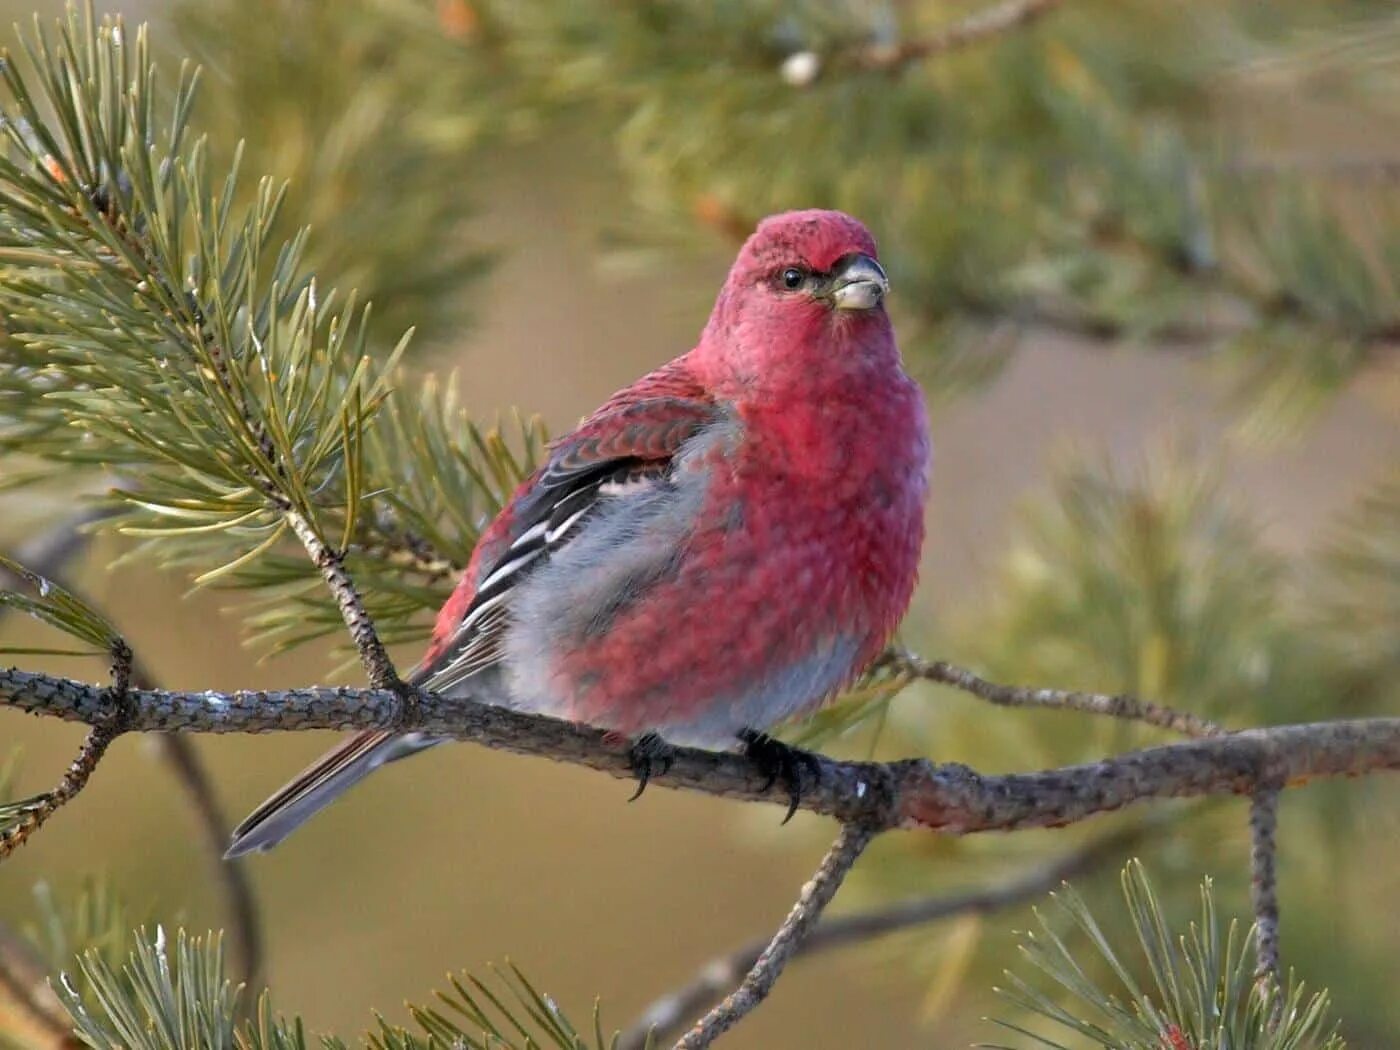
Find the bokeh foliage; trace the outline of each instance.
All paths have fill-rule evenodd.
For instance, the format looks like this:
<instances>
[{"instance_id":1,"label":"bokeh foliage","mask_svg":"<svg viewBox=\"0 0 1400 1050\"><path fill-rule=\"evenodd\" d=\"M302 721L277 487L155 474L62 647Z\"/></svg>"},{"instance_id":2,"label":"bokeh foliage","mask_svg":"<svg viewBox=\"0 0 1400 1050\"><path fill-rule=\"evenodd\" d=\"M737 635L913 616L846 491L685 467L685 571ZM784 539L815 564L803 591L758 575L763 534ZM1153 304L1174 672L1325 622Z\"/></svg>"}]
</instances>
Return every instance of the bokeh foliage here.
<instances>
[{"instance_id":1,"label":"bokeh foliage","mask_svg":"<svg viewBox=\"0 0 1400 1050\"><path fill-rule=\"evenodd\" d=\"M1068 885L1055 895L1054 905L1076 927L1074 940L1060 936L1057 923L1039 915L1040 929L1029 934L1022 949L1024 969L1035 973L1030 979L1011 972L1003 996L1036 1020L1027 1028L1010 1021L999 1022L1007 1029L1029 1036L1037 1047L1058 1048L1065 1032L1072 1032L1107 1050L1241 1050L1346 1050L1330 1016L1327 993L1311 993L1291 979L1283 989L1255 981L1253 944L1257 931L1242 932L1239 922L1221 922L1209 879L1200 890L1200 915L1184 930L1173 930L1166 920L1156 893L1142 866L1134 861L1122 874L1123 893L1141 960L1130 960L1106 933L1082 897ZM1095 953L1114 973L1118 988L1108 993L1086 977L1078 958ZM1058 996L1046 993L1046 985L1057 986Z\"/></svg>"},{"instance_id":2,"label":"bokeh foliage","mask_svg":"<svg viewBox=\"0 0 1400 1050\"><path fill-rule=\"evenodd\" d=\"M127 41L125 28L74 12L56 34L37 28L30 49L32 75L13 62L4 69L13 107L6 128L10 153L0 167L5 212L0 237L8 265L0 296L10 327L0 451L105 476L115 513L107 522L166 565L197 566L193 581L257 588L276 600L255 617L258 633L290 644L332 631L340 619L307 559L280 554L294 548L287 515L296 514L349 559L390 639L437 600L414 581L440 581L465 563L483 514L494 509L528 470L539 444L538 427L522 421L510 439L479 429L457 408L451 382L412 383L392 377L409 339L375 348L367 308L318 285L303 261L309 239L304 228L279 241L285 188L267 177L240 203L238 160L225 178L210 175L206 140L187 134L198 76L186 69L163 104L143 29ZM432 537L440 542L426 566L418 556Z\"/></svg>"},{"instance_id":3,"label":"bokeh foliage","mask_svg":"<svg viewBox=\"0 0 1400 1050\"><path fill-rule=\"evenodd\" d=\"M533 464L545 436L529 419L482 427L462 413L453 379L433 376L419 343L398 343L411 324L438 343L468 319L486 249L463 235L475 180L503 144L579 123L608 144L634 206L612 231L629 246L676 253L693 241L737 238L765 212L813 204L851 209L875 226L897 284L902 343L933 398L976 397L1012 356L1047 331L1133 352L1194 352L1237 396L1243 431L1306 443L1312 413L1343 386L1364 384L1400 345L1400 195L1381 158L1314 151L1293 124L1344 110L1382 143L1400 129L1400 20L1391 4L1069 2L1036 23L971 48L888 66L882 48L931 33L973 5L845 2L472 3L467 0L182 0L163 50L194 53L205 63L197 97L192 73L150 79L145 39L73 20L26 80L7 62L6 158L0 165L0 472L23 500L37 483L103 491L128 555L195 581L249 591L249 637L262 654L341 632L340 616L268 498L268 485L339 545L388 641L420 639L486 519ZM1089 449L1052 463L1049 490L1028 501L987 598L939 627L941 652L1001 680L1134 692L1238 726L1397 711L1400 695L1400 479L1381 477L1311 554L1285 561L1261 539L1258 519L1231 495L1215 458L1165 443L1154 461L1126 468ZM1153 731L1062 714L990 711L970 699L875 677L793 736L857 754L957 754L987 769L1079 761L1160 739ZM1382 1040L1400 1029L1400 1005L1383 991L1396 949L1353 912L1340 917L1285 902L1287 948L1331 986L1347 1023ZM1365 872L1326 859L1357 852L1380 866L1396 860L1354 817L1364 805L1394 806L1394 788L1368 783L1289 797L1283 839L1321 844L1288 873L1293 904L1367 891ZM1172 808L1140 846L1167 885L1159 904L1173 925L1198 904L1190 891L1207 865L1231 911L1244 908L1246 842L1239 808L1213 803ZM870 902L981 879L1078 839L1080 830L1004 840L881 842L851 888ZM1012 916L955 925L890 950L925 967L934 1009L1006 960ZM296 1033L272 1026L266 1045L298 1045ZM185 944L198 973L209 950Z\"/></svg>"},{"instance_id":4,"label":"bokeh foliage","mask_svg":"<svg viewBox=\"0 0 1400 1050\"><path fill-rule=\"evenodd\" d=\"M1326 993L1310 993L1292 980L1284 990L1257 984L1253 978L1252 929L1242 933L1238 921L1221 922L1210 880L1200 889L1200 913L1187 929L1174 931L1142 866L1135 862L1124 871L1121 884L1140 961L1131 959L1072 887L1062 886L1053 904L1074 929L1071 937L1061 936L1060 924L1042 916L1021 951L1028 978L1009 971L1001 1027L1030 1037L1038 1047L1062 1047L1045 1032L1052 1026L1073 1031L1110 1050L1344 1050ZM61 1002L84 1044L98 1050L299 1050L313 1046L339 1050L347 1045L334 1035L310 1036L300 1018L278 1015L265 992L245 1022L238 1005L248 991L227 979L219 936L193 937L178 929L172 941L160 926L128 932L124 916L99 886L80 894L70 912L43 900L48 949L76 938L93 945L76 955L51 955ZM375 1050L617 1050L618 1035L604 1031L600 1004L595 1003L590 1025L580 1030L553 998L539 991L519 968L509 964L484 980L469 974L455 975L431 1006L409 1006L413 1027L394 1025L381 1018L361 1042ZM1079 960L1086 951L1096 953L1109 967L1122 992L1105 992L1087 976ZM1059 998L1045 989L1058 986Z\"/></svg>"},{"instance_id":5,"label":"bokeh foliage","mask_svg":"<svg viewBox=\"0 0 1400 1050\"><path fill-rule=\"evenodd\" d=\"M175 8L176 40L219 81L216 90L201 94L199 120L221 152L241 141L246 169L287 179L287 200L277 238L308 226L307 268L340 286L358 289L376 302L373 330L390 342L410 327L430 343L458 337L470 318L471 299L461 291L483 272L488 256L463 229L473 210L477 171L490 162L480 145L503 133L496 116L505 111L495 64L441 25L429 5L406 0L351 0L335 3L294 0L220 0Z\"/></svg>"},{"instance_id":6,"label":"bokeh foliage","mask_svg":"<svg viewBox=\"0 0 1400 1050\"><path fill-rule=\"evenodd\" d=\"M889 66L878 61L881 47L933 32L954 14L943 4L725 2L556 5L529 1L485 6L501 44L549 97L600 104L613 114L618 155L647 211L664 223L698 219L733 236L769 212L821 202L869 218L899 279L906 345L924 354L932 394L990 379L1016 344L1016 329L1067 329L1098 339L1139 345L1204 343L1219 350L1264 422L1292 419L1323 390L1334 389L1399 337L1397 206L1391 180L1367 186L1365 167L1343 172L1271 160L1283 145L1251 130L1245 116L1267 106L1284 125L1295 78L1277 74L1261 99L1248 71L1267 59L1286 60L1298 37L1394 32L1391 5L1282 3L1263 11L1251 3L1076 3L992 45ZM1394 63L1375 61L1348 104L1381 108L1397 87ZM795 56L816 72L794 78Z\"/></svg>"}]
</instances>

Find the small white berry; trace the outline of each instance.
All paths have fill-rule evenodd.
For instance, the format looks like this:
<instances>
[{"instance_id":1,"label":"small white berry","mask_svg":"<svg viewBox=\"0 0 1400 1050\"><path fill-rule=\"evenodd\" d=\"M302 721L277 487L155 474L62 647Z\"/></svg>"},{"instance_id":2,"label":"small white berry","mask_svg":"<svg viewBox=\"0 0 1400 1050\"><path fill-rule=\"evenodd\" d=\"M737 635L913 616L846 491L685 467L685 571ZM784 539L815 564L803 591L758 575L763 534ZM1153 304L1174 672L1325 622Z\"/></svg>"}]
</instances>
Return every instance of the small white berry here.
<instances>
[{"instance_id":1,"label":"small white berry","mask_svg":"<svg viewBox=\"0 0 1400 1050\"><path fill-rule=\"evenodd\" d=\"M796 87L805 87L814 82L821 71L821 60L819 55L812 51L799 51L788 56L783 62L781 68L781 76L786 83Z\"/></svg>"}]
</instances>

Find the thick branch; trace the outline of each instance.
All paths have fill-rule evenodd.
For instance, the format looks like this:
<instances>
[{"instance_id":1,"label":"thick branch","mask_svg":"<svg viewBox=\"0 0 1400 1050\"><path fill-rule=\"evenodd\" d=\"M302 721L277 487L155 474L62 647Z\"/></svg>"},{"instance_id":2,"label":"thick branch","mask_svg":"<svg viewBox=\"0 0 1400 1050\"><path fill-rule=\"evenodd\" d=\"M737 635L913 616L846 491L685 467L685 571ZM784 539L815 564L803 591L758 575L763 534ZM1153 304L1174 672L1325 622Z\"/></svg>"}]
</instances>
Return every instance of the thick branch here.
<instances>
[{"instance_id":1,"label":"thick branch","mask_svg":"<svg viewBox=\"0 0 1400 1050\"><path fill-rule=\"evenodd\" d=\"M1039 772L988 776L959 765L935 765L921 758L884 763L839 761L815 754L801 808L846 822L861 821L880 827L925 828L953 834L1062 825L1146 799L1253 793L1268 770L1287 786L1313 778L1400 769L1400 718L1376 718L1252 729L1132 752L1097 762ZM397 691L332 687L311 687L284 691L202 692L131 690L125 729L230 733L327 729L412 728L509 751L579 764L630 780L633 775L628 753L591 727L424 692L410 706ZM669 769L653 774L652 784L751 801L787 801L786 789L765 784L751 762L736 754L679 748ZM103 688L67 679L13 669L0 671L0 704L75 721L96 722L104 714Z\"/></svg>"},{"instance_id":2,"label":"thick branch","mask_svg":"<svg viewBox=\"0 0 1400 1050\"><path fill-rule=\"evenodd\" d=\"M865 824L846 824L811 880L805 884L797 901L773 938L755 961L738 988L696 1023L688 1033L675 1044L674 1050L702 1050L760 1004L767 996L789 960L796 952L878 829Z\"/></svg>"},{"instance_id":3,"label":"thick branch","mask_svg":"<svg viewBox=\"0 0 1400 1050\"><path fill-rule=\"evenodd\" d=\"M1103 837L1002 882L983 889L915 898L875 909L824 920L800 943L792 958L858 944L904 930L964 914L986 914L1037 897L1117 855L1141 834L1140 827L1131 827ZM644 1050L649 1033L656 1044L674 1035L695 1013L710 1006L755 965L769 941L764 937L703 965L691 982L654 1002L620 1037L617 1050Z\"/></svg>"}]
</instances>

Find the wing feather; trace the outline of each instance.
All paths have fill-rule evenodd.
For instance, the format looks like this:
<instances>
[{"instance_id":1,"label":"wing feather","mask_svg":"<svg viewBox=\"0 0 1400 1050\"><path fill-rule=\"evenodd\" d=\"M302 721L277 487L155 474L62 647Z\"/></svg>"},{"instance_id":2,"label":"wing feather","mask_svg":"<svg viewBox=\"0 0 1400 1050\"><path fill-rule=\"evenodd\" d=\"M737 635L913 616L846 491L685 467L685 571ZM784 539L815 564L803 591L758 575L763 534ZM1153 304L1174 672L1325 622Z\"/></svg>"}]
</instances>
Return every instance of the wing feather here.
<instances>
[{"instance_id":1,"label":"wing feather","mask_svg":"<svg viewBox=\"0 0 1400 1050\"><path fill-rule=\"evenodd\" d=\"M510 620L508 602L511 591L578 533L579 525L604 501L627 499L654 484L666 484L674 458L685 442L718 419L719 409L689 377L655 375L615 397L571 433L554 444L549 460L518 492L481 541L478 555L449 606L450 622L440 622L434 644L413 678L433 690L448 690L499 661Z\"/></svg>"}]
</instances>

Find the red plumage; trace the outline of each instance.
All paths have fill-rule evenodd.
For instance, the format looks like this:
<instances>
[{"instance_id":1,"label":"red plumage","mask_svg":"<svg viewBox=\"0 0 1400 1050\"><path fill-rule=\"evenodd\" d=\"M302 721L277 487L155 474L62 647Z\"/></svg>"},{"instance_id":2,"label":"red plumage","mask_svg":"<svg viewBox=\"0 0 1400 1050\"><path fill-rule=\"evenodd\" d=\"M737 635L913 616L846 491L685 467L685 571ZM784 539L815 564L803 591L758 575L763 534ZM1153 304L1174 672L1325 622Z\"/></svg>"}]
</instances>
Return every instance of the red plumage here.
<instances>
[{"instance_id":1,"label":"red plumage","mask_svg":"<svg viewBox=\"0 0 1400 1050\"><path fill-rule=\"evenodd\" d=\"M765 220L740 252L696 348L623 389L552 447L547 462L520 486L482 535L467 571L439 615L431 644L414 677L429 688L464 691L481 699L585 722L633 737L652 732L675 742L724 743L818 704L864 669L881 651L907 608L918 573L929 444L922 394L903 371L882 297L888 286L868 230L840 212L787 213ZM233 851L265 848L376 765L433 741L360 738L310 769L241 827Z\"/></svg>"},{"instance_id":2,"label":"red plumage","mask_svg":"<svg viewBox=\"0 0 1400 1050\"><path fill-rule=\"evenodd\" d=\"M552 468L584 469L589 463L613 459L668 460L695 425L713 414L713 403L680 358L652 372L617 393L572 432L552 444L549 459L519 485L501 511L483 532L464 573L436 618L432 639L418 667L433 667L447 649L475 595L477 583L500 558L516 535L514 510L523 497L535 489L544 473Z\"/></svg>"}]
</instances>

